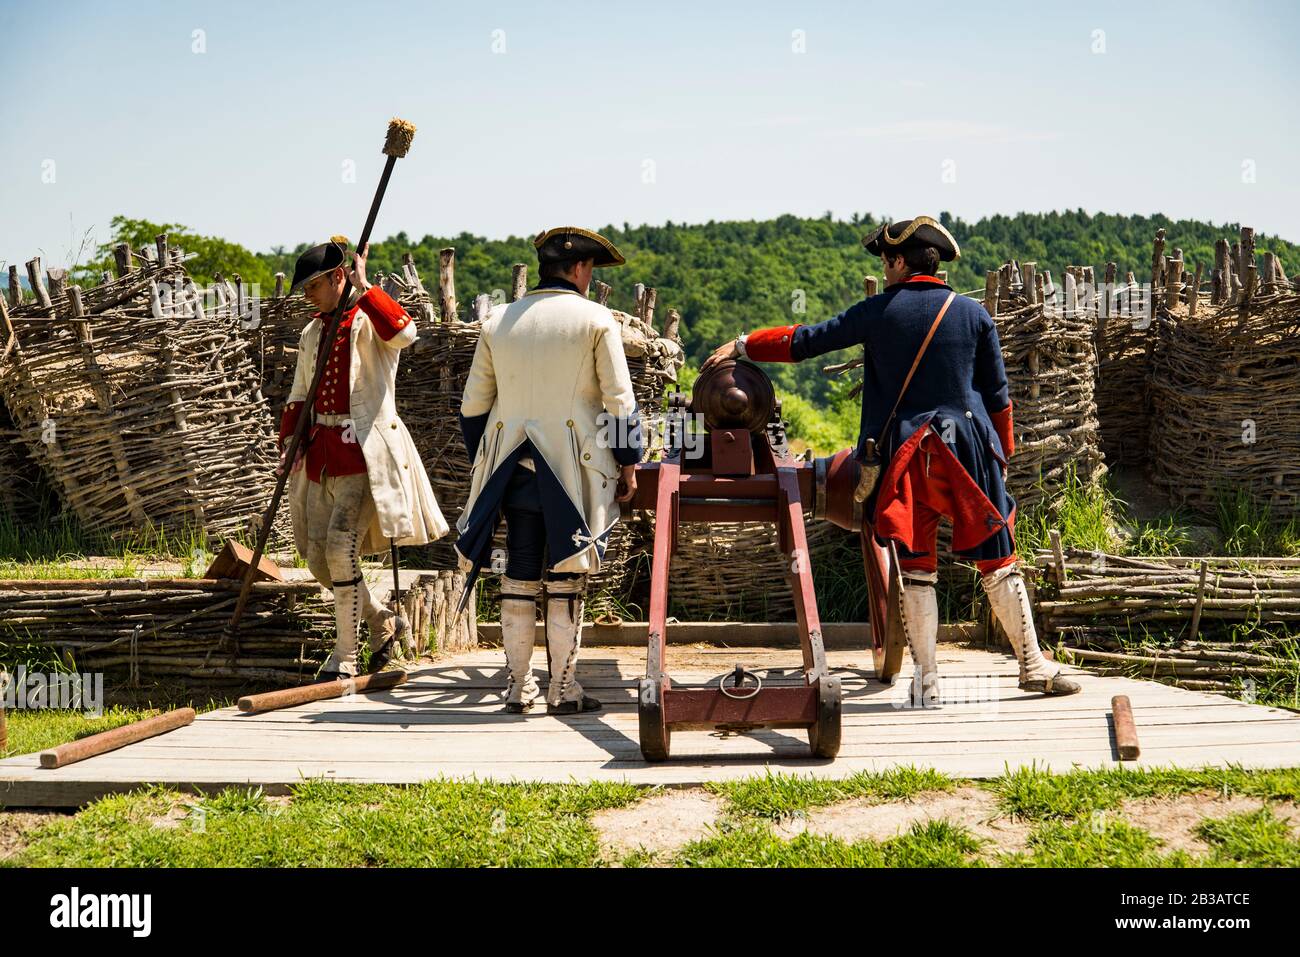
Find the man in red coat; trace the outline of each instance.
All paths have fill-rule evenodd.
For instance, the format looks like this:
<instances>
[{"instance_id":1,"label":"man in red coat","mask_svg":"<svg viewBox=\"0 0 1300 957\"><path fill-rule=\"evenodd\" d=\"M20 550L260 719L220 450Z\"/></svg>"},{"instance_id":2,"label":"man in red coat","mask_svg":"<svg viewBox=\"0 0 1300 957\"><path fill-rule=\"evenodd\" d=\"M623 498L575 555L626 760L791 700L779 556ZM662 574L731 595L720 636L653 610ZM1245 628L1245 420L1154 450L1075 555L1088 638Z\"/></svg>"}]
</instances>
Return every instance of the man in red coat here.
<instances>
[{"instance_id":1,"label":"man in red coat","mask_svg":"<svg viewBox=\"0 0 1300 957\"><path fill-rule=\"evenodd\" d=\"M820 324L784 326L752 332L718 348L703 366L742 355L754 361L796 362L849 347L861 347L864 364L861 428L856 455L862 463L878 448L882 475L866 504L878 541L896 541L904 580L904 623L914 662L914 692L919 704L938 705L936 646L939 617L934 585L937 579L937 529L941 516L952 519L954 553L975 562L994 613L1011 641L1020 664L1020 688L1052 695L1074 694L1080 687L1042 656L1034 629L1032 609L1014 551L1015 504L1005 486L1007 460L1014 449L1011 402L995 323L977 301L956 294L936 276L939 262L959 258L958 243L938 221L924 216L881 227L862 240L868 252L880 256L888 288Z\"/></svg>"},{"instance_id":2,"label":"man in red coat","mask_svg":"<svg viewBox=\"0 0 1300 957\"><path fill-rule=\"evenodd\" d=\"M306 449L293 464L288 488L295 543L316 579L334 592L336 645L320 676L323 681L356 674L358 666L358 629L363 619L369 627L372 671L401 656L408 625L404 619L378 602L363 578L360 560L366 554L386 553L392 545L425 544L447 531L418 454L396 410L394 391L399 352L416 340L416 326L400 305L366 277L366 248L357 251L349 267L346 238L336 237L304 252L297 261L292 286L319 310L302 331L293 385L282 415L280 438L282 454L302 415L310 416ZM350 277L352 291L333 342L319 343ZM310 408L306 402L318 355L326 368Z\"/></svg>"}]
</instances>

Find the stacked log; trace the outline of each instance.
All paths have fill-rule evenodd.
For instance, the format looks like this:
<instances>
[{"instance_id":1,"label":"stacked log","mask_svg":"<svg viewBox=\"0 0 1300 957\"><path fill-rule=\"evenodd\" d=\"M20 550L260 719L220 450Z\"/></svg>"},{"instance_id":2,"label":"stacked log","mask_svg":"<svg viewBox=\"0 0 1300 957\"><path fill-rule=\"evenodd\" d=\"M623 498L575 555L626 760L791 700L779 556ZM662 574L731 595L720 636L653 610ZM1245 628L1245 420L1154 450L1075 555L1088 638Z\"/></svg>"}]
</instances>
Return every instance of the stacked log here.
<instances>
[{"instance_id":1,"label":"stacked log","mask_svg":"<svg viewBox=\"0 0 1300 957\"><path fill-rule=\"evenodd\" d=\"M1295 396L1300 377L1300 295L1287 279L1278 258L1269 253L1262 279L1257 276L1252 230L1243 227L1241 240L1230 249L1221 239L1210 302L1194 309L1169 308L1177 299L1176 289L1162 297L1151 375L1153 423L1150 477L1177 504L1211 515L1224 496L1245 491L1281 519L1300 515L1300 404ZM1182 269L1182 261L1174 260L1167 267L1175 284Z\"/></svg>"},{"instance_id":2,"label":"stacked log","mask_svg":"<svg viewBox=\"0 0 1300 957\"><path fill-rule=\"evenodd\" d=\"M85 291L51 270L51 288L46 288L37 258L27 264L35 300L0 309L6 345L0 371L5 403L27 451L86 530L112 534L149 527L171 530L203 529L216 536L245 533L269 497L274 483L275 447L270 413L261 393L248 334L256 309L238 281L218 280L207 294L197 288L184 269L184 254L160 234L156 245L135 256L124 244L118 247L119 275Z\"/></svg>"},{"instance_id":3,"label":"stacked log","mask_svg":"<svg viewBox=\"0 0 1300 957\"><path fill-rule=\"evenodd\" d=\"M0 645L19 647L38 657L57 656L70 670L113 673L134 688L152 681L182 678L191 686L249 683L291 685L315 673L335 645L333 596L313 581L255 582L234 649L222 640L241 585L237 579L129 579L0 580ZM473 610L455 621L454 609L465 579L460 572L425 573L403 587L402 612L409 624L406 652L411 657L468 650L478 646ZM382 588L375 589L376 598L387 605Z\"/></svg>"},{"instance_id":4,"label":"stacked log","mask_svg":"<svg viewBox=\"0 0 1300 957\"><path fill-rule=\"evenodd\" d=\"M1175 680L1190 687L1231 688L1245 680L1295 683L1300 674L1295 629L1300 617L1300 558L1136 557L1065 548L1057 552L1045 550L1037 555L1035 599L1042 637L1090 666ZM1241 639L1249 631L1248 646Z\"/></svg>"},{"instance_id":5,"label":"stacked log","mask_svg":"<svg viewBox=\"0 0 1300 957\"><path fill-rule=\"evenodd\" d=\"M159 679L185 678L193 685L257 682L291 685L314 673L332 649L333 605L324 601L315 582L255 582L247 609L241 621L238 656L217 649L238 596L239 581L191 579L0 580L0 643L56 654L68 668L82 672L101 672L121 676L132 688Z\"/></svg>"},{"instance_id":6,"label":"stacked log","mask_svg":"<svg viewBox=\"0 0 1300 957\"><path fill-rule=\"evenodd\" d=\"M1040 551L1035 565L1053 597L1037 604L1046 634L1111 637L1143 627L1186 632L1188 637L1228 637L1236 625L1282 623L1300 620L1300 558L1159 557L1120 556L1065 547L1059 558L1050 550Z\"/></svg>"}]
</instances>

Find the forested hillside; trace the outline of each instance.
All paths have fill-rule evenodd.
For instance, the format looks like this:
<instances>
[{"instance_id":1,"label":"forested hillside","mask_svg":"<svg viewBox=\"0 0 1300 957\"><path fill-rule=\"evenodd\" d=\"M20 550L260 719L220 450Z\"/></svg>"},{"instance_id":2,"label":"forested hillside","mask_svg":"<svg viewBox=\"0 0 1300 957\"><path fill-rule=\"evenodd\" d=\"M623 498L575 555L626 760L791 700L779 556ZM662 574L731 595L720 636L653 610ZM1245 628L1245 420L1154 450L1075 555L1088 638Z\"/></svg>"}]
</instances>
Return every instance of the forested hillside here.
<instances>
[{"instance_id":1,"label":"forested hillside","mask_svg":"<svg viewBox=\"0 0 1300 957\"><path fill-rule=\"evenodd\" d=\"M766 221L597 227L617 244L629 262L625 267L598 271L598 276L613 285L612 306L631 310L634 283L656 286L660 314L672 307L681 312L689 365L696 365L713 347L744 330L772 324L821 321L861 298L863 275L880 273L879 260L866 254L859 239L880 221L870 214L842 222L827 215L817 220L788 216ZM945 213L940 218L962 245L962 259L948 266L950 280L958 291L982 290L985 272L1010 258L1034 260L1060 277L1062 266L1119 263L1120 273L1131 269L1141 281L1149 271L1151 240L1157 228L1166 228L1170 246L1183 249L1185 263L1212 265L1214 241L1237 234L1240 226L1146 216L1091 214L1081 211L990 217L971 224ZM411 237L401 232L374 246L371 269L397 270L403 252L411 251L428 285L436 283L439 250L450 245L456 248L458 297L465 310L475 294L509 289L512 263L536 264L530 237L491 239L472 235ZM270 288L277 269L290 275L297 252L326 237L308 237L297 249L255 253L221 239L201 236L175 224L160 225L121 217L114 220L114 241L128 240L138 247L166 229L175 243L200 254L187 265L199 281L218 271ZM793 431L831 429L826 441L839 442L844 430L856 428L856 415L832 412L825 421L801 407L800 398L828 412L837 391L820 371L825 362L768 368L785 396ZM1275 251L1292 274L1300 269L1300 246L1269 236L1258 236L1258 252ZM111 242L99 248L98 261L111 264Z\"/></svg>"}]
</instances>

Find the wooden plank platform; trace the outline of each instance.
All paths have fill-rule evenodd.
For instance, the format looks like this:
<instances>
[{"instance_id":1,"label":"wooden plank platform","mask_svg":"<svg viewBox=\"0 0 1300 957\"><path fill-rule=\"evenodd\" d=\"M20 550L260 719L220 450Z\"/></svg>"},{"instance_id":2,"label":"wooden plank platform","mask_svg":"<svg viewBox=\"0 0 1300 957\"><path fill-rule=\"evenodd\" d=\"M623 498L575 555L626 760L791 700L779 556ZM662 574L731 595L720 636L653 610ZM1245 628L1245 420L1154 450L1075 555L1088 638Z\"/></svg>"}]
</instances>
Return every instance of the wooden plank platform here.
<instances>
[{"instance_id":1,"label":"wooden plank platform","mask_svg":"<svg viewBox=\"0 0 1300 957\"><path fill-rule=\"evenodd\" d=\"M844 682L844 745L836 761L812 760L803 733L770 730L750 736L680 733L673 736L673 759L659 765L642 762L637 741L636 682L644 670L643 648L585 648L578 679L607 705L602 712L563 718L547 717L542 706L529 715L507 715L501 710L502 652L490 647L440 660L413 673L407 683L391 691L251 716L227 709L203 715L187 727L63 769L40 769L35 754L0 761L0 803L9 806L77 806L96 797L153 782L206 793L227 786L259 785L274 795L307 776L358 782L411 783L441 776L562 782L606 779L675 786L751 776L769 769L831 777L898 766L930 767L960 777L990 777L1023 765L1064 772L1076 767L1119 767L1109 709L1113 694L1129 695L1143 755L1125 766L1202 766L1287 767L1300 765L1300 715L1140 680L1097 676L1075 669L1084 691L1068 698L1048 698L1018 691L1012 656L948 644L938 647L945 699L968 698L931 713L903 707L910 664L891 688L875 681L867 651L831 651L827 657ZM786 650L676 646L669 651L669 671L679 683L703 683L742 663L776 683L797 679L798 654ZM546 659L539 648L533 663L544 683Z\"/></svg>"}]
</instances>

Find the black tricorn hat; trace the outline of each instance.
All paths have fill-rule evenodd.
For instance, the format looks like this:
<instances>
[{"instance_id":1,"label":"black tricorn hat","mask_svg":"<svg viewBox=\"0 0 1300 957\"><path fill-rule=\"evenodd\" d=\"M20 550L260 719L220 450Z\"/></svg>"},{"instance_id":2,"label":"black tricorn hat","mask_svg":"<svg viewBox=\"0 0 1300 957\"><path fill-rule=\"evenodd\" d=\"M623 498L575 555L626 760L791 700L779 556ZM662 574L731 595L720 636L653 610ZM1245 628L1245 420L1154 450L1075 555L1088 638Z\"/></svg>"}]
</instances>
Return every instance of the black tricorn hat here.
<instances>
[{"instance_id":1,"label":"black tricorn hat","mask_svg":"<svg viewBox=\"0 0 1300 957\"><path fill-rule=\"evenodd\" d=\"M624 264L625 260L613 243L596 232L572 226L562 226L542 232L533 241L540 265L561 261L593 259L596 267L616 266Z\"/></svg>"},{"instance_id":2,"label":"black tricorn hat","mask_svg":"<svg viewBox=\"0 0 1300 957\"><path fill-rule=\"evenodd\" d=\"M954 261L960 257L960 250L957 241L939 222L929 216L922 216L882 226L863 238L862 243L868 252L874 255L881 255L885 252L896 253L926 245L938 250L940 261Z\"/></svg>"},{"instance_id":3,"label":"black tricorn hat","mask_svg":"<svg viewBox=\"0 0 1300 957\"><path fill-rule=\"evenodd\" d=\"M346 261L348 242L345 236L333 236L330 241L310 248L300 255L296 262L290 290L290 294L296 292L305 284L316 277L344 265Z\"/></svg>"}]
</instances>

